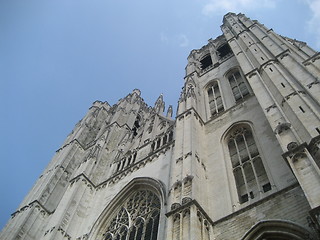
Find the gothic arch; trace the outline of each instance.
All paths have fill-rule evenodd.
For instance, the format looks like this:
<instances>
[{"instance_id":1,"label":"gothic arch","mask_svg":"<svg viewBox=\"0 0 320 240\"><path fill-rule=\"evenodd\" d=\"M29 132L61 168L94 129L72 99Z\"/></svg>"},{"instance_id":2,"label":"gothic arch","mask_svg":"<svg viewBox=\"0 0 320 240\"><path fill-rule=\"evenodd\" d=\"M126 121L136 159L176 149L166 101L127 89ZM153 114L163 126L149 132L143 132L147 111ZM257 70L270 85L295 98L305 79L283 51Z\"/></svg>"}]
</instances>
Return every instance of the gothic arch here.
<instances>
[{"instance_id":1,"label":"gothic arch","mask_svg":"<svg viewBox=\"0 0 320 240\"><path fill-rule=\"evenodd\" d=\"M235 101L237 102L237 101L242 99L246 96L250 95L251 90L250 89L249 85L244 75L239 67L234 67L230 69L224 74L224 77L228 82L231 89L231 91Z\"/></svg>"},{"instance_id":2,"label":"gothic arch","mask_svg":"<svg viewBox=\"0 0 320 240\"><path fill-rule=\"evenodd\" d=\"M219 79L213 79L206 84L204 88L205 105L208 108L207 113L209 117L209 118L218 114L219 113L223 112L225 109L225 104L223 94L221 90L221 84Z\"/></svg>"},{"instance_id":3,"label":"gothic arch","mask_svg":"<svg viewBox=\"0 0 320 240\"><path fill-rule=\"evenodd\" d=\"M228 70L225 72L223 76L225 77L223 78L228 78L226 77L234 72L239 71L240 71L240 67L239 66L236 66L232 67Z\"/></svg>"},{"instance_id":4,"label":"gothic arch","mask_svg":"<svg viewBox=\"0 0 320 240\"><path fill-rule=\"evenodd\" d=\"M215 78L211 80L206 84L205 84L203 89L204 91L208 89L213 83L214 85L214 82L216 82L220 85L219 86L221 85L220 81L222 81L218 78Z\"/></svg>"},{"instance_id":5,"label":"gothic arch","mask_svg":"<svg viewBox=\"0 0 320 240\"><path fill-rule=\"evenodd\" d=\"M159 208L158 219L160 216L160 223L161 221L161 213L165 207L162 206L166 205L166 201L165 188L162 182L159 181L152 178L143 177L139 177L130 181L111 201L102 212L94 224L90 232L88 240L104 240L106 237L105 233L113 220L114 222L115 216L119 215L122 211L124 214L128 213L126 209L123 208L123 205L127 203L130 197L132 197L136 193L140 191L145 191L159 203ZM142 217L138 216L137 218L137 222L141 223Z\"/></svg>"},{"instance_id":6,"label":"gothic arch","mask_svg":"<svg viewBox=\"0 0 320 240\"><path fill-rule=\"evenodd\" d=\"M222 135L221 139L221 143L225 145L227 143L228 139L228 135L232 129L236 127L241 125L245 125L249 126L252 131L255 138L256 138L253 126L253 123L250 121L245 120L241 121L238 121L233 123L226 129Z\"/></svg>"},{"instance_id":7,"label":"gothic arch","mask_svg":"<svg viewBox=\"0 0 320 240\"><path fill-rule=\"evenodd\" d=\"M222 143L226 152L225 156L228 162L227 166L233 174L234 182L238 197L238 203L241 204L258 200L266 193L272 190L272 185L271 180L267 172L266 167L260 146L259 147L258 139L255 135L254 130L251 123L244 121L232 124L225 132L222 137Z\"/></svg>"},{"instance_id":8,"label":"gothic arch","mask_svg":"<svg viewBox=\"0 0 320 240\"><path fill-rule=\"evenodd\" d=\"M312 234L308 230L301 226L295 223L289 221L281 220L264 220L266 221L261 221L254 225L240 240L313 240Z\"/></svg>"},{"instance_id":9,"label":"gothic arch","mask_svg":"<svg viewBox=\"0 0 320 240\"><path fill-rule=\"evenodd\" d=\"M199 57L199 61L200 61L206 57L206 56L211 55L211 54L209 49L204 50L202 53L201 53Z\"/></svg>"}]
</instances>

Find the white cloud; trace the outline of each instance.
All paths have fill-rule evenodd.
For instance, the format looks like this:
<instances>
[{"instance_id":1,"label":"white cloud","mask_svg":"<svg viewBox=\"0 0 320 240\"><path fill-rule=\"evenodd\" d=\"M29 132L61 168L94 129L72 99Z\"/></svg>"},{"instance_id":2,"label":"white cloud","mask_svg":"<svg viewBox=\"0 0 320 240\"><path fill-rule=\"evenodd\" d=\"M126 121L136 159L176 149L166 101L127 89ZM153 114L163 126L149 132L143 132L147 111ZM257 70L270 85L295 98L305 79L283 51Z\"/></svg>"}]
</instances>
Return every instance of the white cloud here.
<instances>
[{"instance_id":1,"label":"white cloud","mask_svg":"<svg viewBox=\"0 0 320 240\"><path fill-rule=\"evenodd\" d=\"M320 0L305 0L305 1L310 9L312 14L312 16L308 23L309 31L315 34L316 36L317 48L320 48Z\"/></svg>"},{"instance_id":2,"label":"white cloud","mask_svg":"<svg viewBox=\"0 0 320 240\"><path fill-rule=\"evenodd\" d=\"M161 32L160 35L160 39L162 43L167 44L174 45L178 45L180 47L187 47L189 45L189 41L188 37L184 34L173 35L169 35L163 32Z\"/></svg>"},{"instance_id":3,"label":"white cloud","mask_svg":"<svg viewBox=\"0 0 320 240\"><path fill-rule=\"evenodd\" d=\"M179 42L179 46L182 47L187 47L189 44L189 39L185 36L187 35L181 34L178 36Z\"/></svg>"},{"instance_id":4,"label":"white cloud","mask_svg":"<svg viewBox=\"0 0 320 240\"><path fill-rule=\"evenodd\" d=\"M209 0L209 2L203 7L202 12L205 15L210 15L214 13L236 12L238 12L251 9L264 8L272 8L276 7L276 0Z\"/></svg>"},{"instance_id":5,"label":"white cloud","mask_svg":"<svg viewBox=\"0 0 320 240\"><path fill-rule=\"evenodd\" d=\"M168 43L169 40L167 35L163 32L160 33L160 38L161 42L166 43Z\"/></svg>"}]
</instances>

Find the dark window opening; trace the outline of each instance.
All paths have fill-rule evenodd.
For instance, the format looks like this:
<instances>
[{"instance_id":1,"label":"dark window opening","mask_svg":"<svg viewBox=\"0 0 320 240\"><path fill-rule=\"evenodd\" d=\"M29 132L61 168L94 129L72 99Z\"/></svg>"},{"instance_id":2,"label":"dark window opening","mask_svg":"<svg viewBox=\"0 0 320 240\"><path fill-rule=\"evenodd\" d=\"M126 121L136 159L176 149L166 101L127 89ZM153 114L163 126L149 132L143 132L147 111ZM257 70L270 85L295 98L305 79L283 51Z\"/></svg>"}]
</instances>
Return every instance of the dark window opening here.
<instances>
[{"instance_id":1,"label":"dark window opening","mask_svg":"<svg viewBox=\"0 0 320 240\"><path fill-rule=\"evenodd\" d=\"M134 164L137 156L137 152L135 152L133 156L133 162Z\"/></svg>"},{"instance_id":2,"label":"dark window opening","mask_svg":"<svg viewBox=\"0 0 320 240\"><path fill-rule=\"evenodd\" d=\"M269 183L266 184L262 186L264 192L267 192L271 190L271 184Z\"/></svg>"},{"instance_id":3,"label":"dark window opening","mask_svg":"<svg viewBox=\"0 0 320 240\"><path fill-rule=\"evenodd\" d=\"M137 136L138 133L137 132L138 128L139 130L140 124L140 116L138 115L134 123L132 130L134 136Z\"/></svg>"},{"instance_id":4,"label":"dark window opening","mask_svg":"<svg viewBox=\"0 0 320 240\"><path fill-rule=\"evenodd\" d=\"M242 195L240 200L242 204L243 203L248 201L248 194L243 194L245 195Z\"/></svg>"},{"instance_id":5,"label":"dark window opening","mask_svg":"<svg viewBox=\"0 0 320 240\"><path fill-rule=\"evenodd\" d=\"M166 134L163 138L163 144L166 144L167 142L167 136Z\"/></svg>"},{"instance_id":6,"label":"dark window opening","mask_svg":"<svg viewBox=\"0 0 320 240\"><path fill-rule=\"evenodd\" d=\"M231 50L228 44L226 44L222 46L217 49L218 54L220 57L221 58L222 58L226 56L231 53Z\"/></svg>"},{"instance_id":7,"label":"dark window opening","mask_svg":"<svg viewBox=\"0 0 320 240\"><path fill-rule=\"evenodd\" d=\"M173 132L170 132L169 135L169 141L170 143L173 139Z\"/></svg>"},{"instance_id":8,"label":"dark window opening","mask_svg":"<svg viewBox=\"0 0 320 240\"><path fill-rule=\"evenodd\" d=\"M241 203L247 202L249 200L249 196L250 194L250 198L253 199L254 197L254 195L252 191L250 191L249 195L247 194L242 195L240 199Z\"/></svg>"},{"instance_id":9,"label":"dark window opening","mask_svg":"<svg viewBox=\"0 0 320 240\"><path fill-rule=\"evenodd\" d=\"M201 64L201 69L206 69L208 67L212 65L212 60L210 55L205 56L200 62Z\"/></svg>"},{"instance_id":10,"label":"dark window opening","mask_svg":"<svg viewBox=\"0 0 320 240\"><path fill-rule=\"evenodd\" d=\"M282 82L281 84L284 89L285 87L285 86Z\"/></svg>"},{"instance_id":11,"label":"dark window opening","mask_svg":"<svg viewBox=\"0 0 320 240\"><path fill-rule=\"evenodd\" d=\"M254 195L252 191L250 191L250 198L253 199L254 197Z\"/></svg>"},{"instance_id":12,"label":"dark window opening","mask_svg":"<svg viewBox=\"0 0 320 240\"><path fill-rule=\"evenodd\" d=\"M139 121L137 119L134 124L135 127L138 128L140 127Z\"/></svg>"},{"instance_id":13,"label":"dark window opening","mask_svg":"<svg viewBox=\"0 0 320 240\"><path fill-rule=\"evenodd\" d=\"M156 149L160 148L161 144L161 139L158 139L157 142L156 148L158 148Z\"/></svg>"},{"instance_id":14,"label":"dark window opening","mask_svg":"<svg viewBox=\"0 0 320 240\"><path fill-rule=\"evenodd\" d=\"M305 113L305 110L300 106L299 105L300 110L304 113Z\"/></svg>"},{"instance_id":15,"label":"dark window opening","mask_svg":"<svg viewBox=\"0 0 320 240\"><path fill-rule=\"evenodd\" d=\"M130 155L128 159L127 165L128 167L131 163L132 156Z\"/></svg>"},{"instance_id":16,"label":"dark window opening","mask_svg":"<svg viewBox=\"0 0 320 240\"><path fill-rule=\"evenodd\" d=\"M151 145L151 151L153 152L155 149L155 145L154 141Z\"/></svg>"},{"instance_id":17,"label":"dark window opening","mask_svg":"<svg viewBox=\"0 0 320 240\"><path fill-rule=\"evenodd\" d=\"M137 130L138 129L134 128L133 128L132 132L133 130L133 135L136 136L137 136Z\"/></svg>"}]
</instances>

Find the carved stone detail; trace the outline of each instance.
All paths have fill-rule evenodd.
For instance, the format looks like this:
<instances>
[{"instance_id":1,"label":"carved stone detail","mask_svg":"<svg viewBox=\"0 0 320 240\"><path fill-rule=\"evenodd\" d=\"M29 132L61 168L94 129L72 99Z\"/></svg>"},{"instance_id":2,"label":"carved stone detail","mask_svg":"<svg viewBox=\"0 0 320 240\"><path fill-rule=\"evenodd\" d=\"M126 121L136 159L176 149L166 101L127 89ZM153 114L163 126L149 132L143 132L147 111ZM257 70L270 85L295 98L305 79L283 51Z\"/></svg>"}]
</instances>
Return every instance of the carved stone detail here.
<instances>
[{"instance_id":1,"label":"carved stone detail","mask_svg":"<svg viewBox=\"0 0 320 240\"><path fill-rule=\"evenodd\" d=\"M179 208L180 206L181 208L181 204L179 203L173 203L171 206L171 210L174 210Z\"/></svg>"},{"instance_id":2,"label":"carved stone detail","mask_svg":"<svg viewBox=\"0 0 320 240\"><path fill-rule=\"evenodd\" d=\"M297 148L298 147L298 143L296 142L291 142L287 145L287 149L290 151L291 151Z\"/></svg>"},{"instance_id":3,"label":"carved stone detail","mask_svg":"<svg viewBox=\"0 0 320 240\"><path fill-rule=\"evenodd\" d=\"M189 197L184 197L182 200L182 205L184 205L192 201L193 200Z\"/></svg>"},{"instance_id":4,"label":"carved stone detail","mask_svg":"<svg viewBox=\"0 0 320 240\"><path fill-rule=\"evenodd\" d=\"M286 122L284 123L278 123L278 125L274 131L276 134L280 134L285 131L290 129L291 128L291 124Z\"/></svg>"}]
</instances>

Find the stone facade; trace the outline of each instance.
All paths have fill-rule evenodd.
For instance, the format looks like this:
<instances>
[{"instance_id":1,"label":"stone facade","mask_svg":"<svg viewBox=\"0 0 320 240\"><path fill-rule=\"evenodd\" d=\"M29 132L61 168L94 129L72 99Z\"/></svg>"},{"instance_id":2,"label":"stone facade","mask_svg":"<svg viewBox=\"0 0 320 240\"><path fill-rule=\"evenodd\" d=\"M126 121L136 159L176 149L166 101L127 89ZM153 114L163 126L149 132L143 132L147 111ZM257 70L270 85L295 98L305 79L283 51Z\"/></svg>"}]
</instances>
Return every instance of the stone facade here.
<instances>
[{"instance_id":1,"label":"stone facade","mask_svg":"<svg viewBox=\"0 0 320 240\"><path fill-rule=\"evenodd\" d=\"M229 13L224 16L221 35L200 49L191 51L186 68L185 82L179 99L177 114L173 120L171 105L166 112L162 94L153 107L148 107L141 97L139 90L135 90L112 106L105 102L96 101L82 120L76 125L23 202L2 231L0 239L49 240L120 240L129 239L206 240L319 239L320 229L320 81L320 54L304 43L278 35L258 22L251 20L242 14Z\"/></svg>"}]
</instances>

